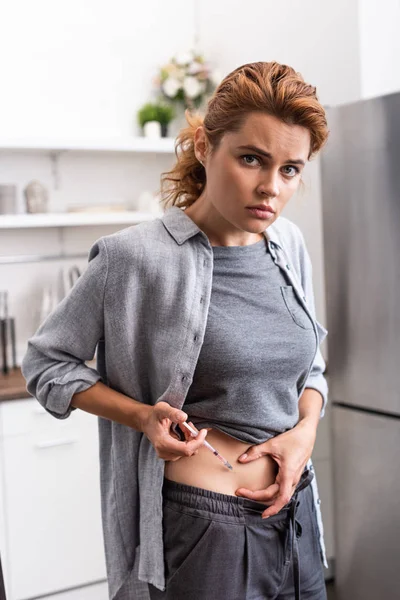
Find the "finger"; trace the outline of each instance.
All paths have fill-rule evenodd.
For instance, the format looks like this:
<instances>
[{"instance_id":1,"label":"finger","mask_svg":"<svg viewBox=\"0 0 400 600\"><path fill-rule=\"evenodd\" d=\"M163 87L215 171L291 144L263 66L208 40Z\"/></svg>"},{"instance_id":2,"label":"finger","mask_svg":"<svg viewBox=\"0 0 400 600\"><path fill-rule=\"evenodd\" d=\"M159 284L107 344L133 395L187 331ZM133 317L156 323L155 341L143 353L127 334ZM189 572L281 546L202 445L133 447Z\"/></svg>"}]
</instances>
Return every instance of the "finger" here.
<instances>
[{"instance_id":1,"label":"finger","mask_svg":"<svg viewBox=\"0 0 400 600\"><path fill-rule=\"evenodd\" d=\"M241 462L246 463L251 462L260 458L268 453L268 448L267 443L269 442L264 442L264 443L252 446L244 453L237 459Z\"/></svg>"},{"instance_id":2,"label":"finger","mask_svg":"<svg viewBox=\"0 0 400 600\"><path fill-rule=\"evenodd\" d=\"M185 424L181 422L180 424L179 422L179 426L182 430L182 431L190 433L192 435L190 431L183 425ZM188 426L189 424L193 430L194 429L197 433L199 431L191 421L187 421L185 422Z\"/></svg>"},{"instance_id":3,"label":"finger","mask_svg":"<svg viewBox=\"0 0 400 600\"><path fill-rule=\"evenodd\" d=\"M278 483L278 488L275 494L271 498L271 500L276 500L279 494L279 485ZM296 485L293 485L292 488L291 495L292 497L296 489Z\"/></svg>"},{"instance_id":4,"label":"finger","mask_svg":"<svg viewBox=\"0 0 400 600\"><path fill-rule=\"evenodd\" d=\"M250 490L247 488L240 488L235 491L236 495L250 498L251 499L263 501L264 500L270 500L277 496L279 492L279 485L275 483L269 486L265 489L259 490Z\"/></svg>"},{"instance_id":5,"label":"finger","mask_svg":"<svg viewBox=\"0 0 400 600\"><path fill-rule=\"evenodd\" d=\"M265 489L261 490L252 491L246 488L239 488L235 493L239 496L262 502L270 501L276 496L279 491L279 485L275 483L269 486Z\"/></svg>"},{"instance_id":6,"label":"finger","mask_svg":"<svg viewBox=\"0 0 400 600\"><path fill-rule=\"evenodd\" d=\"M191 438L186 444L192 451L196 451L201 447L203 446L203 443L207 436L208 432L206 429L201 429L196 437L191 436Z\"/></svg>"},{"instance_id":7,"label":"finger","mask_svg":"<svg viewBox=\"0 0 400 600\"><path fill-rule=\"evenodd\" d=\"M184 441L179 441L168 435L163 436L161 442L157 445L156 449L159 455L170 454L182 456L190 456L197 450L201 447L205 438L207 434L207 430L201 430L197 437L188 442Z\"/></svg>"},{"instance_id":8,"label":"finger","mask_svg":"<svg viewBox=\"0 0 400 600\"><path fill-rule=\"evenodd\" d=\"M179 423L179 426L183 433L185 437L185 440L188 441L192 440L194 436L193 435L183 424L184 423ZM188 422L188 426L189 425L197 432L199 431L193 424L192 422Z\"/></svg>"},{"instance_id":9,"label":"finger","mask_svg":"<svg viewBox=\"0 0 400 600\"><path fill-rule=\"evenodd\" d=\"M180 436L174 431L171 428L169 431L169 435L171 435L174 439L181 440Z\"/></svg>"},{"instance_id":10,"label":"finger","mask_svg":"<svg viewBox=\"0 0 400 600\"><path fill-rule=\"evenodd\" d=\"M293 494L293 489L292 480L289 478L282 478L283 480L279 486L280 490L276 498L271 505L267 510L263 512L262 517L267 518L278 513L285 506L289 503L291 498Z\"/></svg>"},{"instance_id":11,"label":"finger","mask_svg":"<svg viewBox=\"0 0 400 600\"><path fill-rule=\"evenodd\" d=\"M170 419L173 423L180 423L187 420L188 416L185 412L179 409L173 407L166 402L157 402L154 408L159 419L166 418Z\"/></svg>"}]
</instances>

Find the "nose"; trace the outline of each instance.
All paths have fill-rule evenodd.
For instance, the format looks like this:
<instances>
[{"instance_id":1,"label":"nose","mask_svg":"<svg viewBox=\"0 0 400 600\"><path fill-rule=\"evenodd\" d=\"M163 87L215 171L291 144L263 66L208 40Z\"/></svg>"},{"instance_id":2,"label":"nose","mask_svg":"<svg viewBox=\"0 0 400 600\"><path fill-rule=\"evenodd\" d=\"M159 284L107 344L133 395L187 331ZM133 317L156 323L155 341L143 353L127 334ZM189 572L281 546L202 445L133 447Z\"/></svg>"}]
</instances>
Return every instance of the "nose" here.
<instances>
[{"instance_id":1,"label":"nose","mask_svg":"<svg viewBox=\"0 0 400 600\"><path fill-rule=\"evenodd\" d=\"M279 194L279 174L271 170L267 171L269 172L263 174L262 178L259 183L257 189L257 194L264 195L270 197L277 197Z\"/></svg>"}]
</instances>

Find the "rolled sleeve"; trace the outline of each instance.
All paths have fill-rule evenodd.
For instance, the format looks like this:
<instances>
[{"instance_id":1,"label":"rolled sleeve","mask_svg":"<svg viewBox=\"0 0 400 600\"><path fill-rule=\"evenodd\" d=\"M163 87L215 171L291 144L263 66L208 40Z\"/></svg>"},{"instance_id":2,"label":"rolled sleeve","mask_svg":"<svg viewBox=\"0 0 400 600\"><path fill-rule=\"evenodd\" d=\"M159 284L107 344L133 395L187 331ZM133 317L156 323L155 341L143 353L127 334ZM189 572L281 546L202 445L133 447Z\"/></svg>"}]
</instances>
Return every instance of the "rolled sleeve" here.
<instances>
[{"instance_id":1,"label":"rolled sleeve","mask_svg":"<svg viewBox=\"0 0 400 600\"><path fill-rule=\"evenodd\" d=\"M101 378L97 371L85 365L76 365L67 376L63 377L61 381L56 380L51 383L50 388L46 395L47 397L45 408L49 413L58 418L67 418L75 408L70 404L73 395L79 392L84 391L98 382ZM42 395L39 391L38 395Z\"/></svg>"},{"instance_id":2,"label":"rolled sleeve","mask_svg":"<svg viewBox=\"0 0 400 600\"><path fill-rule=\"evenodd\" d=\"M315 303L312 276L312 265L310 257L305 244L303 236L300 231L301 240L300 251L300 263L302 284L307 301L307 305L316 323L319 346L328 334L327 330L316 320ZM323 401L320 417L324 417L328 396L328 385L324 373L326 368L326 364L319 347L318 349L309 375L305 384L305 388L311 388L317 390L321 394Z\"/></svg>"},{"instance_id":3,"label":"rolled sleeve","mask_svg":"<svg viewBox=\"0 0 400 600\"><path fill-rule=\"evenodd\" d=\"M67 296L41 325L35 335L29 339L27 351L22 362L21 369L27 383L27 389L51 415L61 419L66 419L74 408L70 405L74 394L86 390L101 379L99 373L84 363L93 359L98 342L104 335L104 295L108 271L108 262L107 251L104 239L100 239L91 248L88 267Z\"/></svg>"},{"instance_id":4,"label":"rolled sleeve","mask_svg":"<svg viewBox=\"0 0 400 600\"><path fill-rule=\"evenodd\" d=\"M318 350L311 371L309 375L305 384L305 388L311 388L317 390L321 394L323 401L320 415L321 419L324 415L328 399L328 387L326 379L323 374L325 370L325 362L319 349Z\"/></svg>"}]
</instances>

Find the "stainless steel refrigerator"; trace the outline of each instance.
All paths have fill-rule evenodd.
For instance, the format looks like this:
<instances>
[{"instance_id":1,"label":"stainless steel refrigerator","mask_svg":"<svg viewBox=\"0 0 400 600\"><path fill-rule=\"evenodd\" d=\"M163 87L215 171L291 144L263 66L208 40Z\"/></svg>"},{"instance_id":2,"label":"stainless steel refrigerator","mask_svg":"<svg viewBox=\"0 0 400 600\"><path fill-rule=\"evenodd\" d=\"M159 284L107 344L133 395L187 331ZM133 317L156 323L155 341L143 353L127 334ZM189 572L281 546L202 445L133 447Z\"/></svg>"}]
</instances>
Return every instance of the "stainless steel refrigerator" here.
<instances>
[{"instance_id":1,"label":"stainless steel refrigerator","mask_svg":"<svg viewBox=\"0 0 400 600\"><path fill-rule=\"evenodd\" d=\"M339 600L400 600L400 93L328 109L330 138L322 158L322 192L328 335L328 371L332 409L332 435L334 466L335 545L335 576Z\"/></svg>"}]
</instances>

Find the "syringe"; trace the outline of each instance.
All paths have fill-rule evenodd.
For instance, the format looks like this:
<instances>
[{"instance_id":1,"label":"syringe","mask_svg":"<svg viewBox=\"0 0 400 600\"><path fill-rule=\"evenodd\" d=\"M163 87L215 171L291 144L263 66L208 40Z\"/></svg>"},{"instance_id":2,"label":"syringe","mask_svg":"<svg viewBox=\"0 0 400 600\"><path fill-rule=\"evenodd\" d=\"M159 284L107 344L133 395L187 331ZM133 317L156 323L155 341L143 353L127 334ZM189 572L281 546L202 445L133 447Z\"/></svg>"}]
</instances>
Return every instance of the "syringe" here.
<instances>
[{"instance_id":1,"label":"syringe","mask_svg":"<svg viewBox=\"0 0 400 600\"><path fill-rule=\"evenodd\" d=\"M232 471L234 469L233 468L227 460L210 444L205 440L204 439L203 444L203 445L213 452L213 453L228 469ZM192 434L195 438L200 433L197 431L187 423L183 422L179 424L182 425L186 427Z\"/></svg>"}]
</instances>

